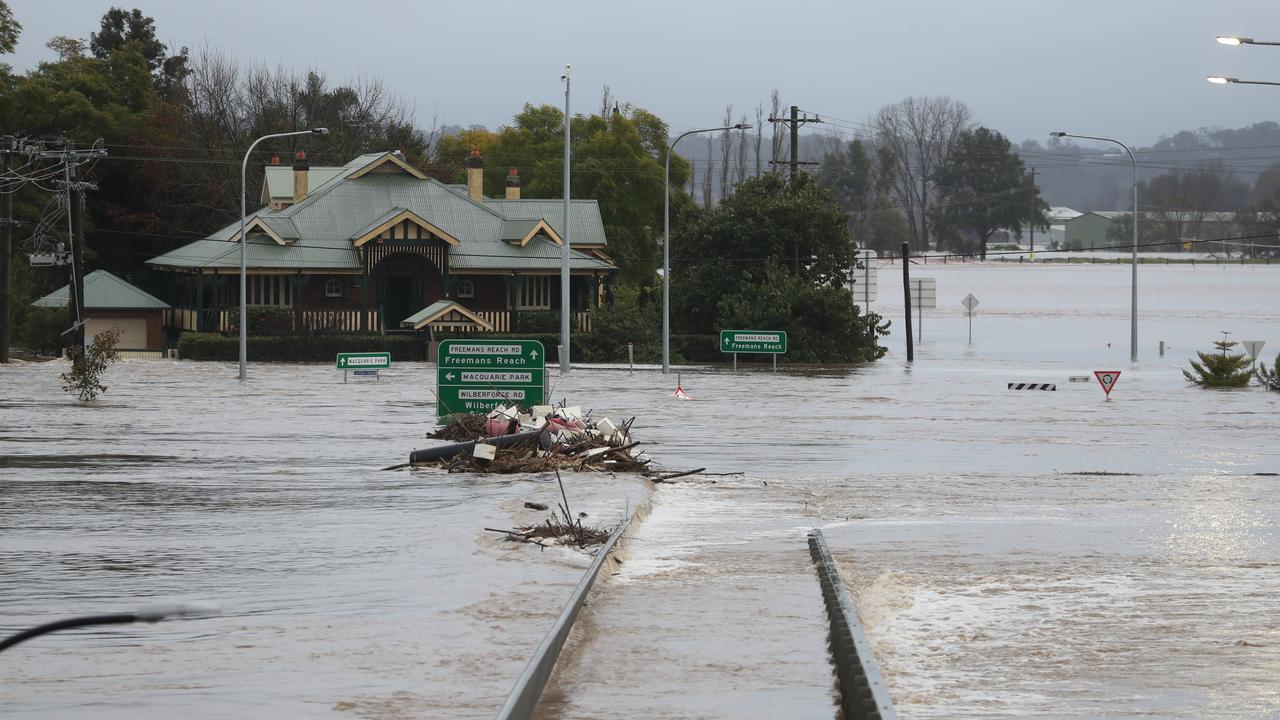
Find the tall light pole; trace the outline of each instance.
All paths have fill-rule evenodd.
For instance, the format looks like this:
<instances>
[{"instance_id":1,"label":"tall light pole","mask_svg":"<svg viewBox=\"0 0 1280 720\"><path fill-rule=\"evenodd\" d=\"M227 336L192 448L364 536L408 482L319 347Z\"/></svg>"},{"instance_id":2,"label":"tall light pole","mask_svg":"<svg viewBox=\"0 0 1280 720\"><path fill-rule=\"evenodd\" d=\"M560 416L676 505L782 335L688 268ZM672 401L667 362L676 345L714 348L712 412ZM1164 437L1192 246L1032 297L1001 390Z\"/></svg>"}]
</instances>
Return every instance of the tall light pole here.
<instances>
[{"instance_id":1,"label":"tall light pole","mask_svg":"<svg viewBox=\"0 0 1280 720\"><path fill-rule=\"evenodd\" d=\"M254 148L261 142L268 139L308 134L324 135L328 133L328 128L319 127L306 130L269 134L258 138L250 145L243 158L241 178L241 210L239 239L240 243L239 315L239 380L244 381L246 377L247 355L247 328L246 305L247 294L246 227L246 194L247 162Z\"/></svg>"},{"instance_id":2,"label":"tall light pole","mask_svg":"<svg viewBox=\"0 0 1280 720\"><path fill-rule=\"evenodd\" d=\"M1120 141L1110 138L1072 134L1060 131L1049 133L1053 137L1068 137L1113 143L1123 148L1128 155L1133 169L1133 218L1132 222L1133 230L1133 239L1131 261L1131 362L1137 362L1137 270L1138 228L1139 219L1138 210L1138 178L1135 158L1129 147Z\"/></svg>"},{"instance_id":3,"label":"tall light pole","mask_svg":"<svg viewBox=\"0 0 1280 720\"><path fill-rule=\"evenodd\" d=\"M678 142L688 135L703 133L750 129L752 125L739 123L731 126L692 130L681 134L667 147L664 175L664 225L663 258L663 306L662 329L662 370L664 374L668 373L670 362L670 305L669 301L670 279L670 265L669 212L670 190L669 180L671 156Z\"/></svg>"},{"instance_id":4,"label":"tall light pole","mask_svg":"<svg viewBox=\"0 0 1280 720\"><path fill-rule=\"evenodd\" d=\"M1218 36L1216 39L1218 43L1231 46L1249 45L1280 46L1280 42L1266 41L1258 41L1251 38L1235 36ZM1222 85L1231 84L1280 85L1280 82L1241 80L1235 77L1215 76L1207 76L1206 80L1210 83Z\"/></svg>"},{"instance_id":5,"label":"tall light pole","mask_svg":"<svg viewBox=\"0 0 1280 720\"><path fill-rule=\"evenodd\" d=\"M570 300L570 203L571 125L570 103L571 81L571 65L566 64L564 73L561 78L565 85L564 142L562 247L561 258L561 331L560 372L562 376L569 374L570 370L571 315Z\"/></svg>"}]
</instances>

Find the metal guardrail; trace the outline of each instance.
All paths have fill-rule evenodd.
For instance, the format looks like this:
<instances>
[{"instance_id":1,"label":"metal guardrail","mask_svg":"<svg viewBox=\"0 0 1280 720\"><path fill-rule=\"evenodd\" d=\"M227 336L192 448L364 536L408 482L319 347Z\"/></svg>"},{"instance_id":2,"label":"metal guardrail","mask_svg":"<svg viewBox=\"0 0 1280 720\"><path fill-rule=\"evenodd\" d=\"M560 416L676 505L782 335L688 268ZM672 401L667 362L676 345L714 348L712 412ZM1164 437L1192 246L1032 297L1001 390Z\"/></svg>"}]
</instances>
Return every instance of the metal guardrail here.
<instances>
[{"instance_id":1,"label":"metal guardrail","mask_svg":"<svg viewBox=\"0 0 1280 720\"><path fill-rule=\"evenodd\" d=\"M583 576L556 622L544 638L520 676L497 716L497 720L530 720L532 716L574 622L602 566L630 521L629 518L618 526L597 552L594 560Z\"/></svg>"},{"instance_id":2,"label":"metal guardrail","mask_svg":"<svg viewBox=\"0 0 1280 720\"><path fill-rule=\"evenodd\" d=\"M831 652L838 676L843 716L846 720L896 720L897 716L885 683L872 654L851 599L820 530L815 529L808 538L811 555L817 570L831 627L829 638Z\"/></svg>"}]
</instances>

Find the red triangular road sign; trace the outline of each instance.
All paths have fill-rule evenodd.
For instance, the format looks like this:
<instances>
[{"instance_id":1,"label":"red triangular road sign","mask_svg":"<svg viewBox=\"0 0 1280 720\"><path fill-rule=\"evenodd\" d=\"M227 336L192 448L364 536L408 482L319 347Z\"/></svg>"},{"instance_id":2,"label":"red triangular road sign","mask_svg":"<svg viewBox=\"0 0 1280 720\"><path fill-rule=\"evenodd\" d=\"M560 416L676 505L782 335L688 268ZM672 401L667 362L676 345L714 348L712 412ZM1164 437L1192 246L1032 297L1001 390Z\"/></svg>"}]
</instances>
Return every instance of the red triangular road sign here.
<instances>
[{"instance_id":1,"label":"red triangular road sign","mask_svg":"<svg viewBox=\"0 0 1280 720\"><path fill-rule=\"evenodd\" d=\"M678 385L673 395L676 399L682 399L691 400L692 398Z\"/></svg>"},{"instance_id":2,"label":"red triangular road sign","mask_svg":"<svg viewBox=\"0 0 1280 720\"><path fill-rule=\"evenodd\" d=\"M1094 371L1094 374L1102 387L1108 398L1110 393L1114 387L1122 371Z\"/></svg>"}]
</instances>

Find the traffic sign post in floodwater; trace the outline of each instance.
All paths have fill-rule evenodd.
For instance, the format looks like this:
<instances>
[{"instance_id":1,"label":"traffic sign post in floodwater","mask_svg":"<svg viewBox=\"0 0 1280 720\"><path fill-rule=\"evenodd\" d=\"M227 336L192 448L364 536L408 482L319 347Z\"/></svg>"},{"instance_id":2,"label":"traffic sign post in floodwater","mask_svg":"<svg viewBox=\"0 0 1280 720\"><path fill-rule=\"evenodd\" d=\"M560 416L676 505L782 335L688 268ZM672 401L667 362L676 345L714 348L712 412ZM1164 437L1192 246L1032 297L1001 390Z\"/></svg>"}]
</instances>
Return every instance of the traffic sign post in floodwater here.
<instances>
[{"instance_id":1,"label":"traffic sign post in floodwater","mask_svg":"<svg viewBox=\"0 0 1280 720\"><path fill-rule=\"evenodd\" d=\"M773 355L774 370L776 371L776 356L787 352L787 333L783 331L722 330L720 334L720 348L723 353L733 353L733 368L736 372L737 353L769 354Z\"/></svg>"},{"instance_id":2,"label":"traffic sign post in floodwater","mask_svg":"<svg viewBox=\"0 0 1280 720\"><path fill-rule=\"evenodd\" d=\"M1257 357L1265 343L1265 341L1242 341L1242 345L1246 351L1250 356L1252 363L1256 363Z\"/></svg>"},{"instance_id":3,"label":"traffic sign post in floodwater","mask_svg":"<svg viewBox=\"0 0 1280 720\"><path fill-rule=\"evenodd\" d=\"M501 405L518 405L525 407L543 404L545 393L545 351L542 342L531 340L447 340L440 343L438 356L437 395L437 413L441 416L450 414L486 412Z\"/></svg>"},{"instance_id":4,"label":"traffic sign post in floodwater","mask_svg":"<svg viewBox=\"0 0 1280 720\"><path fill-rule=\"evenodd\" d=\"M918 341L922 343L922 333L923 309L936 309L936 278L921 277L910 280L912 302L918 313Z\"/></svg>"},{"instance_id":5,"label":"traffic sign post in floodwater","mask_svg":"<svg viewBox=\"0 0 1280 720\"><path fill-rule=\"evenodd\" d=\"M972 344L972 327L973 311L979 304L979 300L970 292L961 302L962 306L966 309L969 321L968 342Z\"/></svg>"},{"instance_id":6,"label":"traffic sign post in floodwater","mask_svg":"<svg viewBox=\"0 0 1280 720\"><path fill-rule=\"evenodd\" d=\"M1100 370L1093 373L1102 387L1106 395L1106 399L1109 399L1110 393L1114 387L1122 371L1108 371Z\"/></svg>"},{"instance_id":7,"label":"traffic sign post in floodwater","mask_svg":"<svg viewBox=\"0 0 1280 720\"><path fill-rule=\"evenodd\" d=\"M349 371L355 371L355 376L373 376L376 380L378 376L378 370L391 368L391 355L387 352L374 352L370 353L337 353L335 368L344 371L344 385L347 381Z\"/></svg>"}]
</instances>

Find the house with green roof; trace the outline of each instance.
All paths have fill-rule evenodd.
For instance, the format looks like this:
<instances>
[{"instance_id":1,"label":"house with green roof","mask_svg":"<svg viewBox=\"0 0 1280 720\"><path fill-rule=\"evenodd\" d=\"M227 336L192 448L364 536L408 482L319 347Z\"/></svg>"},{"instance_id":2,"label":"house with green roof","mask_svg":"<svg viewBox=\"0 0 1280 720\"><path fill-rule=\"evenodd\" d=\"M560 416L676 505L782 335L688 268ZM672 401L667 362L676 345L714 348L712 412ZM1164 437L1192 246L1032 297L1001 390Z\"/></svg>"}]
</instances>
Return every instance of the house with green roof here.
<instances>
[{"instance_id":1,"label":"house with green roof","mask_svg":"<svg viewBox=\"0 0 1280 720\"><path fill-rule=\"evenodd\" d=\"M168 304L105 270L96 270L84 276L85 337L90 339L99 333L113 328L121 332L117 348L123 351L161 351L165 346L163 324L165 316L171 309ZM34 307L55 308L67 308L70 295L69 286L64 286L32 303Z\"/></svg>"},{"instance_id":2,"label":"house with green roof","mask_svg":"<svg viewBox=\"0 0 1280 720\"><path fill-rule=\"evenodd\" d=\"M561 200L521 199L518 172L511 170L505 199L484 198L482 191L483 158L474 150L467 163L467 185L450 185L426 176L393 151L362 155L340 167L310 167L301 152L291 168L273 164L266 167L260 208L246 217L247 305L289 311L296 327L385 332L410 331L417 323L403 323L439 301L453 301L496 331L518 331L522 312L559 309L563 211ZM146 261L150 266L171 272L174 300L165 320L171 331L227 331L233 328L239 301L240 227L239 220L206 237ZM589 329L590 313L600 305L617 267L609 257L603 223L596 200L574 200L569 204L571 298L577 328Z\"/></svg>"}]
</instances>

